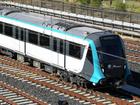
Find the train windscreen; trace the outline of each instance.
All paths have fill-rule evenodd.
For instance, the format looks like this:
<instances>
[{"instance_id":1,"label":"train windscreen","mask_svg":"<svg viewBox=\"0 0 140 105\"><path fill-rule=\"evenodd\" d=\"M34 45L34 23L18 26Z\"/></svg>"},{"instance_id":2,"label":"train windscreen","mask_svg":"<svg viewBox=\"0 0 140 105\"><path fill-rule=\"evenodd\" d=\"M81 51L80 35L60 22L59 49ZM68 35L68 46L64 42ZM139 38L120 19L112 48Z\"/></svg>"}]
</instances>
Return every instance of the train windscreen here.
<instances>
[{"instance_id":1,"label":"train windscreen","mask_svg":"<svg viewBox=\"0 0 140 105\"><path fill-rule=\"evenodd\" d=\"M113 60L118 58L118 59L126 56L124 54L123 46L122 42L119 36L115 35L111 35L113 36L105 36L100 38L101 44L102 52L101 52L103 56L103 60L107 61L108 60Z\"/></svg>"}]
</instances>

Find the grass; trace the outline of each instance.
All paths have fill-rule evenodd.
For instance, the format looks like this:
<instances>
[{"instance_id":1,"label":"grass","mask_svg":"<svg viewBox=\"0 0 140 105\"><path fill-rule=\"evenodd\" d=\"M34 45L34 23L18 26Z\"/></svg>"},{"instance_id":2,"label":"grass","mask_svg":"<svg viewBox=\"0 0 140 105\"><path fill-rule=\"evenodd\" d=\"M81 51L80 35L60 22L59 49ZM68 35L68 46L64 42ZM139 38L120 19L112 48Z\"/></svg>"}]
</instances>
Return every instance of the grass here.
<instances>
[{"instance_id":1,"label":"grass","mask_svg":"<svg viewBox=\"0 0 140 105\"><path fill-rule=\"evenodd\" d=\"M140 0L124 0L127 2L125 4L127 5L125 6L127 11L136 12L140 13ZM114 9L116 8L116 5L119 6L119 4L117 5L118 1L124 1L122 0L112 0L112 4L110 7L110 0L103 0L102 5L101 7L105 8L109 8ZM79 0L59 0L62 1L74 3L80 4Z\"/></svg>"},{"instance_id":2,"label":"grass","mask_svg":"<svg viewBox=\"0 0 140 105\"><path fill-rule=\"evenodd\" d=\"M135 1L137 0L126 0L126 9L127 11L138 12L140 13L140 0ZM113 8L114 9L117 2L116 1L118 0L113 0L112 3L111 7L109 1L110 0L104 0L103 3L103 7L106 8Z\"/></svg>"}]
</instances>

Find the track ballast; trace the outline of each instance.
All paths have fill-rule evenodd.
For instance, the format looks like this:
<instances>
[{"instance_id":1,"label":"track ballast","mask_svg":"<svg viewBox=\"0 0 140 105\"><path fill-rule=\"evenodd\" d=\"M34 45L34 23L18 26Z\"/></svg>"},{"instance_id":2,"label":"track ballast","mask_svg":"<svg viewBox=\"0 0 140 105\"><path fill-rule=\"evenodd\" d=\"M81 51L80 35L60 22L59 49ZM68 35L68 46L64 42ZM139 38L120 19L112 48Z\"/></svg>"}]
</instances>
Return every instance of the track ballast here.
<instances>
[{"instance_id":1,"label":"track ballast","mask_svg":"<svg viewBox=\"0 0 140 105\"><path fill-rule=\"evenodd\" d=\"M20 80L25 81L30 84L32 85L36 85L38 87L49 88L50 90L51 91L60 94L78 101L84 104L94 104L101 105L105 104L108 105L112 104L131 105L137 104L139 102L139 98L133 96L133 100L122 99L114 96L109 95L109 93L104 93L92 90L88 90L81 88L78 87L74 85L70 85L70 84L63 81L63 82L58 80L60 79L47 73L45 73L38 69L31 67L28 66L12 59L5 56L0 56L1 60L0 58L1 67L0 68L1 74L13 77L16 79Z\"/></svg>"}]
</instances>

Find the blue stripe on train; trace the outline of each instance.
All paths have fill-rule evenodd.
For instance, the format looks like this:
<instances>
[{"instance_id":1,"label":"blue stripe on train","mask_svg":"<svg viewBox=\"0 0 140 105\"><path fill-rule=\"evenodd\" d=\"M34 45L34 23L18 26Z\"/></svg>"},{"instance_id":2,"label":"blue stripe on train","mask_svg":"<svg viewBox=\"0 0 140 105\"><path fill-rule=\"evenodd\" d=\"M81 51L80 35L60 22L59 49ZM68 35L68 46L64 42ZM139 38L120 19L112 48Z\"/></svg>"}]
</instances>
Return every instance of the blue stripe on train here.
<instances>
[{"instance_id":1,"label":"blue stripe on train","mask_svg":"<svg viewBox=\"0 0 140 105\"><path fill-rule=\"evenodd\" d=\"M92 40L88 40L90 46L92 50L92 53L93 57L92 55L93 59L93 64L94 62L93 67L94 65L93 70L94 68L93 72L94 71L90 79L90 81L97 84L99 81L100 80L104 78L105 78L105 77L102 71L100 66L98 57L96 48L94 42Z\"/></svg>"}]
</instances>

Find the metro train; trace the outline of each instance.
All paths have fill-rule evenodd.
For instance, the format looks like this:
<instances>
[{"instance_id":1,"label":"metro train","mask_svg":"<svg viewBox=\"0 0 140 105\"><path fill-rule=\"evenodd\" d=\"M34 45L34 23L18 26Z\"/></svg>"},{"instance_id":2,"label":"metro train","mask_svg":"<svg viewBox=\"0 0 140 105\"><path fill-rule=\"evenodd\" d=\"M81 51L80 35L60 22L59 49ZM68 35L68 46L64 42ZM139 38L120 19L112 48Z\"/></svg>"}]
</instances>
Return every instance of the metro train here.
<instances>
[{"instance_id":1,"label":"metro train","mask_svg":"<svg viewBox=\"0 0 140 105\"><path fill-rule=\"evenodd\" d=\"M0 11L0 52L23 62L29 62L29 64L35 67L40 68L48 72L57 74L66 81L70 81L71 83L75 83L81 86L84 86L90 83L91 84L97 86L97 85L110 84L121 85L131 73L128 68L124 49L124 45L122 39L117 35L112 32L78 24L77 23L68 21L61 19L35 13L20 10L12 8L1 8Z\"/></svg>"}]
</instances>

